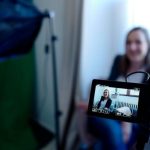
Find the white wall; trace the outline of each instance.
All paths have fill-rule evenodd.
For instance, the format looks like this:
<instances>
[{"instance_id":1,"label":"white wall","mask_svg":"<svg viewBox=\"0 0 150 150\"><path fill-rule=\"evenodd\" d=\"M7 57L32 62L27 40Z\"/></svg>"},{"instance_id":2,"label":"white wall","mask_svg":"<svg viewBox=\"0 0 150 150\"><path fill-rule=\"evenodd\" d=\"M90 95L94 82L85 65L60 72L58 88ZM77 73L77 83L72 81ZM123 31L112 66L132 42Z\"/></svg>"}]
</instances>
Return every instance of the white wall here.
<instances>
[{"instance_id":1,"label":"white wall","mask_svg":"<svg viewBox=\"0 0 150 150\"><path fill-rule=\"evenodd\" d=\"M148 29L149 31L150 29L150 22L148 18L150 17L150 8L149 10L150 6L149 8L150 4L150 1L148 0L132 0L129 2L131 6L131 11L133 15L132 20L132 24L136 26L142 26Z\"/></svg>"},{"instance_id":2,"label":"white wall","mask_svg":"<svg viewBox=\"0 0 150 150\"><path fill-rule=\"evenodd\" d=\"M83 100L87 100L91 81L95 78L107 79L108 75L109 75L111 66L115 56L119 53L121 54L124 53L124 38L126 34L128 28L127 17L128 19L128 14L126 13L128 4L126 0L97 0L87 1L85 0L84 3L82 30L81 60L80 73L80 82L82 94L81 96Z\"/></svg>"},{"instance_id":3,"label":"white wall","mask_svg":"<svg viewBox=\"0 0 150 150\"><path fill-rule=\"evenodd\" d=\"M127 32L132 28L139 25L149 26L147 19L149 14L147 8L149 7L144 7L149 4L149 0L143 0L145 1L139 0L84 0L83 16L82 25L82 31L81 60L79 80L80 85L81 89L81 99L88 100L90 86L92 79L97 78L103 79L107 79L115 56L118 54L123 54L125 51L125 47L124 43ZM142 12L140 11L143 7L147 10L142 9Z\"/></svg>"}]
</instances>

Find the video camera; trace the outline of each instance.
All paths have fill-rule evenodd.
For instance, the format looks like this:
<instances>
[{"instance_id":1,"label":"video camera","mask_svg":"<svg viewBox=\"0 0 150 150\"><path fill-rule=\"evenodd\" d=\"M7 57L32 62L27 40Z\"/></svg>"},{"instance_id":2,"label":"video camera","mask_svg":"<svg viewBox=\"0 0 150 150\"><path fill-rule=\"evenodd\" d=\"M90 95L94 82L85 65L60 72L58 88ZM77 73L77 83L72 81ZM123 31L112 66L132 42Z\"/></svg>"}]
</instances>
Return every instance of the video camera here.
<instances>
[{"instance_id":1,"label":"video camera","mask_svg":"<svg viewBox=\"0 0 150 150\"><path fill-rule=\"evenodd\" d=\"M106 80L101 80L93 79L92 83L89 102L88 109L88 115L100 117L117 120L130 122L134 123L138 123L140 127L139 135L137 140L136 149L139 150L143 149L148 145L149 149L150 147L150 143L145 145L145 143L148 143L148 139L150 134L150 77L148 73L144 72L135 72L130 74L125 77L126 81L126 82L122 82ZM136 73L143 73L147 75L147 78L145 83L134 83L128 82L127 83L127 78Z\"/></svg>"},{"instance_id":2,"label":"video camera","mask_svg":"<svg viewBox=\"0 0 150 150\"><path fill-rule=\"evenodd\" d=\"M89 102L88 113L90 115L98 116L107 118L120 120L130 122L142 123L146 123L150 122L150 99L149 101L150 95L150 85L148 84L130 83L113 81L103 80L98 80L94 79L92 83L90 98ZM106 89L108 92L108 96L106 97L107 101L104 100L104 96ZM107 104L109 101L109 105Z\"/></svg>"}]
</instances>

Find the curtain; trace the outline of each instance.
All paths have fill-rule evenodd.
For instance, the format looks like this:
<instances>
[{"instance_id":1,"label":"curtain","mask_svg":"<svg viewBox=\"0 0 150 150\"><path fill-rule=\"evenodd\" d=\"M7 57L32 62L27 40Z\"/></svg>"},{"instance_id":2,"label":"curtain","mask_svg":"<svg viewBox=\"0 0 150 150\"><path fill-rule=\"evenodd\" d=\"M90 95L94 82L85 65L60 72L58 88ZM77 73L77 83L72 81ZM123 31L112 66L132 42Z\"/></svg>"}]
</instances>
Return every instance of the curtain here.
<instances>
[{"instance_id":1,"label":"curtain","mask_svg":"<svg viewBox=\"0 0 150 150\"><path fill-rule=\"evenodd\" d=\"M31 103L33 99L34 79L34 53L32 52L24 56L14 59L10 59L4 62L0 62L0 122L1 120L0 127L0 149L3 150L20 150L35 149L36 145L37 145L36 141L32 133L31 129L29 125L29 119L31 116Z\"/></svg>"}]
</instances>

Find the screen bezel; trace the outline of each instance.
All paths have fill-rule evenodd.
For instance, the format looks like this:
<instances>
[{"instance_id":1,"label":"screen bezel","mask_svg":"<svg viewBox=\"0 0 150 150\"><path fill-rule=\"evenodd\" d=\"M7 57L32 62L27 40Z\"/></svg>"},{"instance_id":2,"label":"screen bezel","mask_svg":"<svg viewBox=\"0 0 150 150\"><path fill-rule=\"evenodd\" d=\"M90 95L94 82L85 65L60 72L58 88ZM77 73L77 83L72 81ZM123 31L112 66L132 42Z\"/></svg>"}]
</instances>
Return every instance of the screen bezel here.
<instances>
[{"instance_id":1,"label":"screen bezel","mask_svg":"<svg viewBox=\"0 0 150 150\"><path fill-rule=\"evenodd\" d=\"M141 122L145 121L145 119L143 115L144 107L145 104L142 102L145 98L145 92L143 92L147 89L147 85L146 84L132 83L128 83L115 81L105 80L100 80L94 79L92 83L90 96L88 108L88 114L93 116L102 117L110 119L120 120L130 122ZM138 104L137 117L135 118L131 118L120 116L113 116L106 114L95 112L92 111L92 108L94 100L95 90L97 85L99 85L99 84L111 87L115 87L119 88L130 89L139 88L140 91Z\"/></svg>"}]
</instances>

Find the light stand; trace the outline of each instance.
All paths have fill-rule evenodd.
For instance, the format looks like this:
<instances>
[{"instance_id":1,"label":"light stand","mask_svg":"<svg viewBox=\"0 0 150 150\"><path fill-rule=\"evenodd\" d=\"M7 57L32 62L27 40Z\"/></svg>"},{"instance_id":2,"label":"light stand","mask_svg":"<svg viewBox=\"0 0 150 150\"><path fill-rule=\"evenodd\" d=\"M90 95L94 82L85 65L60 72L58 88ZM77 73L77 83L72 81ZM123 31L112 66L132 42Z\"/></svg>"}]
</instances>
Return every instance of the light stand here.
<instances>
[{"instance_id":1,"label":"light stand","mask_svg":"<svg viewBox=\"0 0 150 150\"><path fill-rule=\"evenodd\" d=\"M57 37L55 36L54 29L54 19L55 15L54 12L47 12L48 18L49 18L50 34L51 36L50 41L51 45L52 59L52 67L53 71L52 69L53 75L53 88L54 92L53 90L54 96L54 105L55 111L54 113L55 117L54 115L55 121L55 131L56 145L56 149L59 150L59 144L60 146L59 139L59 132L60 134L59 130L60 132L59 123L59 117L61 113L59 109L59 105L58 90L57 74L56 54L56 50L55 43L57 41Z\"/></svg>"}]
</instances>

